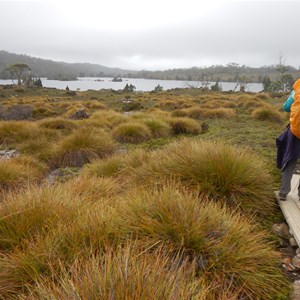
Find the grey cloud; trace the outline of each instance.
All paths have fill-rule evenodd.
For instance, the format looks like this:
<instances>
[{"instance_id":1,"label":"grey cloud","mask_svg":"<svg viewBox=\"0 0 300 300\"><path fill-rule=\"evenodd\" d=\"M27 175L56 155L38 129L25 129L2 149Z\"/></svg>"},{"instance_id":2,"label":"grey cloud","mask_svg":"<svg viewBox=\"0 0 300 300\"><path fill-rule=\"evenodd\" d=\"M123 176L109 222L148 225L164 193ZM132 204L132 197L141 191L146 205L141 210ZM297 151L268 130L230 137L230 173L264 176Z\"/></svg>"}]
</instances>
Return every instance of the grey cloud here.
<instances>
[{"instance_id":1,"label":"grey cloud","mask_svg":"<svg viewBox=\"0 0 300 300\"><path fill-rule=\"evenodd\" d=\"M300 20L297 15L300 10L300 2L264 2L227 2L218 5L213 13L192 18L159 28L154 26L142 29L123 31L114 30L110 31L100 27L81 28L79 24L69 23L62 13L49 3L25 2L0 2L0 26L5 29L0 32L0 48L13 52L24 53L41 57L70 62L88 62L120 67L145 69L158 68L187 67L204 64L225 64L233 61L242 64L257 66L276 64L280 54L286 56L288 64L298 67L300 63L299 52L299 40L297 36Z\"/></svg>"}]
</instances>

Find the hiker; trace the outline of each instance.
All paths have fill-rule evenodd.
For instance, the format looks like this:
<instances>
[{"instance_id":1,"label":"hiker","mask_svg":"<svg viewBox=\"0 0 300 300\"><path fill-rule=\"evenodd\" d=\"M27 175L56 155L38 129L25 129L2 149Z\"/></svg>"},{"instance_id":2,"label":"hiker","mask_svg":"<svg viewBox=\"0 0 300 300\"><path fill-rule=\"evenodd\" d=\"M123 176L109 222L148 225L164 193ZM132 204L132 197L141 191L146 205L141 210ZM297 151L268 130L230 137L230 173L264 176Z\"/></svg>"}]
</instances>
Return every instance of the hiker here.
<instances>
[{"instance_id":1,"label":"hiker","mask_svg":"<svg viewBox=\"0 0 300 300\"><path fill-rule=\"evenodd\" d=\"M283 105L283 109L288 112L290 112L290 116L289 123L286 128L284 132L276 139L277 153L277 166L281 171L282 180L280 189L278 193L278 197L281 201L285 201L288 194L291 190L291 180L296 167L297 161L300 157L300 78L293 84L293 90L290 95L286 101ZM298 195L300 199L300 185L298 185Z\"/></svg>"}]
</instances>

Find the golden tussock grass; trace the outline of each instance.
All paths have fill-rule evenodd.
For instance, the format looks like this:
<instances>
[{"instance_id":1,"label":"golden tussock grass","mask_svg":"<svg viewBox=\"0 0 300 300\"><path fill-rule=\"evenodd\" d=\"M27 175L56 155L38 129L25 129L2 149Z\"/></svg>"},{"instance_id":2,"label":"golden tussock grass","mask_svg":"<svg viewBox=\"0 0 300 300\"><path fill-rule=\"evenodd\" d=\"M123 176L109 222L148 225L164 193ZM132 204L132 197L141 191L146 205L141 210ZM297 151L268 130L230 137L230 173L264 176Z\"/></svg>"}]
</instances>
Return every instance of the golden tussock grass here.
<instances>
[{"instance_id":1,"label":"golden tussock grass","mask_svg":"<svg viewBox=\"0 0 300 300\"><path fill-rule=\"evenodd\" d=\"M164 110L171 111L176 109L180 109L192 107L194 104L193 102L188 99L180 99L176 98L173 100L162 100L153 107L158 108Z\"/></svg>"},{"instance_id":2,"label":"golden tussock grass","mask_svg":"<svg viewBox=\"0 0 300 300\"><path fill-rule=\"evenodd\" d=\"M172 117L186 117L198 120L202 120L215 118L228 119L233 117L237 114L236 113L235 109L229 108L219 107L221 108L211 108L203 107L202 105L198 107L195 106L187 109L175 110L172 113Z\"/></svg>"},{"instance_id":3,"label":"golden tussock grass","mask_svg":"<svg viewBox=\"0 0 300 300\"><path fill-rule=\"evenodd\" d=\"M140 121L147 126L150 130L151 132L151 136L154 138L162 138L167 137L171 135L171 126L162 119L156 118L146 118L143 120Z\"/></svg>"},{"instance_id":4,"label":"golden tussock grass","mask_svg":"<svg viewBox=\"0 0 300 300\"><path fill-rule=\"evenodd\" d=\"M115 154L110 157L106 158L107 159L96 160L89 164L85 165L82 171L83 174L86 174L91 176L104 177L117 177L120 173L125 167L125 161L123 156L119 154Z\"/></svg>"},{"instance_id":5,"label":"golden tussock grass","mask_svg":"<svg viewBox=\"0 0 300 300\"><path fill-rule=\"evenodd\" d=\"M270 105L265 105L265 106L258 108L254 110L253 111L251 115L254 119L262 121L268 121L278 123L283 123L284 117L284 115L278 111L273 107Z\"/></svg>"},{"instance_id":6,"label":"golden tussock grass","mask_svg":"<svg viewBox=\"0 0 300 300\"><path fill-rule=\"evenodd\" d=\"M156 108L152 108L150 109L145 113L148 114L155 116L162 117L162 118L170 116L170 113L166 111Z\"/></svg>"},{"instance_id":7,"label":"golden tussock grass","mask_svg":"<svg viewBox=\"0 0 300 300\"><path fill-rule=\"evenodd\" d=\"M50 131L46 132L42 129L38 138L34 137L24 141L21 143L17 145L17 149L23 154L30 155L34 156L41 161L48 163L51 159L54 153L55 142L56 143L61 138L59 134L48 134L49 132Z\"/></svg>"},{"instance_id":8,"label":"golden tussock grass","mask_svg":"<svg viewBox=\"0 0 300 300\"><path fill-rule=\"evenodd\" d=\"M117 146L109 134L100 129L87 131L87 130L82 129L76 131L62 140L60 142L55 150L55 153L51 162L52 167L80 167L85 164L90 162L95 159L105 157L111 155L115 150Z\"/></svg>"},{"instance_id":9,"label":"golden tussock grass","mask_svg":"<svg viewBox=\"0 0 300 300\"><path fill-rule=\"evenodd\" d=\"M273 297L287 294L289 285L278 268L278 255L267 241L267 235L236 212L235 213L205 196L199 198L195 195L182 191L172 184L159 190L137 191L130 192L120 204L119 212L122 226L118 228L123 239L125 235L141 240L146 239L153 249L163 244L165 249L175 253L182 251L183 258L197 263L196 269L197 277L204 282L210 289L208 299L218 299L224 290L238 295L237 299L243 298L250 299L274 299Z\"/></svg>"},{"instance_id":10,"label":"golden tussock grass","mask_svg":"<svg viewBox=\"0 0 300 300\"><path fill-rule=\"evenodd\" d=\"M53 117L57 115L56 111L49 107L38 107L40 108L35 108L33 111L33 117L36 119L46 118L49 117Z\"/></svg>"},{"instance_id":11,"label":"golden tussock grass","mask_svg":"<svg viewBox=\"0 0 300 300\"><path fill-rule=\"evenodd\" d=\"M236 101L234 100L228 100L230 101L222 100L216 100L212 99L214 100L207 100L201 103L201 108L215 109L222 108L235 108L236 106Z\"/></svg>"},{"instance_id":12,"label":"golden tussock grass","mask_svg":"<svg viewBox=\"0 0 300 300\"><path fill-rule=\"evenodd\" d=\"M96 202L99 204L109 206L113 206L113 201L112 203L111 198L126 190L125 185L111 177L104 177L96 176L85 174L76 177L69 180L63 184L63 188L67 190L72 194L83 199L82 201L91 202Z\"/></svg>"},{"instance_id":13,"label":"golden tussock grass","mask_svg":"<svg viewBox=\"0 0 300 300\"><path fill-rule=\"evenodd\" d=\"M122 143L129 143L136 144L144 142L150 139L151 137L151 132L147 126L135 121L128 121L130 122L123 123L115 127L112 132L113 137L119 142Z\"/></svg>"},{"instance_id":14,"label":"golden tussock grass","mask_svg":"<svg viewBox=\"0 0 300 300\"><path fill-rule=\"evenodd\" d=\"M181 260L180 254L175 258L170 258L161 247L153 253L146 251L141 256L143 249L133 241L124 246L116 249L109 249L100 255L92 256L89 260L83 257L76 260L69 269L62 267L61 275L54 279L45 282L41 281L37 283L36 287L30 292L30 299L48 300L53 299L71 299L75 293L81 300L98 299L130 299L134 300L143 299L151 299L155 300L166 299L188 299L195 298L204 300L209 290L196 280L191 281L190 279L194 272L193 265ZM28 299L26 296L20 299Z\"/></svg>"},{"instance_id":15,"label":"golden tussock grass","mask_svg":"<svg viewBox=\"0 0 300 300\"><path fill-rule=\"evenodd\" d=\"M95 120L99 125L101 127L106 127L111 129L120 124L128 121L127 117L120 113L112 110L102 110L104 111L100 111L93 113L91 117L88 121L94 122Z\"/></svg>"},{"instance_id":16,"label":"golden tussock grass","mask_svg":"<svg viewBox=\"0 0 300 300\"><path fill-rule=\"evenodd\" d=\"M201 300L288 299L290 286L280 269L280 261L268 234L255 222L274 217L273 180L264 161L251 150L222 143L183 138L156 151L144 151L145 145L128 145L128 154L113 154L117 146L109 132L132 122L146 128L148 138L165 136L166 124L173 134L200 134L201 130L199 122L190 118L170 118L170 112L155 108L150 112L127 116L114 111L103 110L92 113L90 119L74 121L58 118L34 122L0 122L0 142L3 146L21 150L21 156L4 163L0 162L0 190L3 181L0 209L0 299L111 299L197 299ZM163 109L169 110L173 106L178 105L177 112L194 112L196 100L199 104L217 101L244 103L251 101L265 104L264 99L250 95L228 95L226 99L215 93L176 96L176 91L170 95L161 94L156 104L162 99ZM44 179L47 167L38 160L22 153L30 153L56 167L85 164L78 176L62 183L33 185ZM51 104L51 109L60 115L67 108L76 108L73 100L68 102L63 98ZM89 112L98 109L92 106L99 101L88 101ZM236 109L248 115L247 104ZM234 107L213 107L203 112L216 109L229 110ZM85 101L77 100L80 109ZM106 98L120 97L110 93ZM57 107L61 102L66 108ZM57 145L52 152L54 141Z\"/></svg>"},{"instance_id":17,"label":"golden tussock grass","mask_svg":"<svg viewBox=\"0 0 300 300\"><path fill-rule=\"evenodd\" d=\"M44 119L38 122L38 125L43 128L53 129L58 130L67 131L65 132L70 132L74 129L78 128L78 126L75 121L66 119L59 117L55 118Z\"/></svg>"},{"instance_id":18,"label":"golden tussock grass","mask_svg":"<svg viewBox=\"0 0 300 300\"><path fill-rule=\"evenodd\" d=\"M166 120L169 125L170 123L172 135L178 135L183 134L192 135L196 135L201 133L201 129L199 124L197 121L190 118L180 117L173 117L175 118L170 118Z\"/></svg>"},{"instance_id":19,"label":"golden tussock grass","mask_svg":"<svg viewBox=\"0 0 300 300\"><path fill-rule=\"evenodd\" d=\"M212 109L208 109L204 111L204 116L207 118L216 118L229 119L235 116L236 115L236 111L234 109L230 108L216 108Z\"/></svg>"},{"instance_id":20,"label":"golden tussock grass","mask_svg":"<svg viewBox=\"0 0 300 300\"><path fill-rule=\"evenodd\" d=\"M162 180L169 180L173 178L177 179L185 186L199 193L209 194L212 199L224 201L230 206L234 208L238 207L248 214L255 213L266 216L271 216L274 212L274 206L272 184L272 178L268 171L264 161L249 149L239 148L225 143L184 139L167 146L164 149L153 152L151 159L148 163L132 170L133 181L137 184L145 185Z\"/></svg>"},{"instance_id":21,"label":"golden tussock grass","mask_svg":"<svg viewBox=\"0 0 300 300\"><path fill-rule=\"evenodd\" d=\"M267 100L271 98L271 95L268 93L262 92L264 93L260 93L255 96L257 98L263 100Z\"/></svg>"},{"instance_id":22,"label":"golden tussock grass","mask_svg":"<svg viewBox=\"0 0 300 300\"><path fill-rule=\"evenodd\" d=\"M107 106L104 104L97 101L85 101L87 102L83 102L85 107L89 109L98 110L107 109Z\"/></svg>"},{"instance_id":23,"label":"golden tussock grass","mask_svg":"<svg viewBox=\"0 0 300 300\"><path fill-rule=\"evenodd\" d=\"M7 160L0 160L0 194L5 192L14 190L28 186L31 184L39 182L44 176L47 170L46 165L42 163L33 157L29 156L22 156L14 158Z\"/></svg>"},{"instance_id":24,"label":"golden tussock grass","mask_svg":"<svg viewBox=\"0 0 300 300\"><path fill-rule=\"evenodd\" d=\"M267 105L265 104L267 103L262 100L261 99L248 96L244 96L237 99L237 106L240 107L247 109L251 109L249 110L260 107Z\"/></svg>"},{"instance_id":25,"label":"golden tussock grass","mask_svg":"<svg viewBox=\"0 0 300 300\"><path fill-rule=\"evenodd\" d=\"M130 151L125 155L115 154L110 157L100 160L96 160L89 164L85 165L82 171L82 174L90 176L105 177L119 177L120 175L122 181L128 183L126 179L131 172L131 171L145 163L151 160L151 153L141 149L135 149Z\"/></svg>"},{"instance_id":26,"label":"golden tussock grass","mask_svg":"<svg viewBox=\"0 0 300 300\"><path fill-rule=\"evenodd\" d=\"M3 121L1 122L0 123L0 144L7 145L12 144L16 144L32 138L36 138L38 135L39 131L37 126L33 123L26 121Z\"/></svg>"},{"instance_id":27,"label":"golden tussock grass","mask_svg":"<svg viewBox=\"0 0 300 300\"><path fill-rule=\"evenodd\" d=\"M123 295L125 287L129 299L138 299L142 294L148 297L149 293L158 293L151 296L173 295L177 299L193 294L201 299L227 299L228 295L236 299L272 299L286 296L290 286L278 267L278 258L267 238L266 233L259 230L256 225L249 220L204 196L199 197L186 191L177 185L171 183L162 188L145 190L135 189L103 203L86 194L86 190L93 191L95 187L90 186L85 190L81 188L79 194L65 184L35 189L6 198L0 207L0 246L7 251L0 256L0 297L8 299L23 294L25 300L28 295L34 299L49 299L44 297L70 297L72 291L76 290L85 299L94 296L117 294ZM71 186L76 187L76 181Z\"/></svg>"},{"instance_id":28,"label":"golden tussock grass","mask_svg":"<svg viewBox=\"0 0 300 300\"><path fill-rule=\"evenodd\" d=\"M12 250L16 248L22 249L23 243L40 234L45 234L57 226L62 222L66 224L76 216L78 209L84 205L80 198L75 195L61 185L56 186L49 186L31 187L19 192L6 194L0 206L0 250Z\"/></svg>"}]
</instances>

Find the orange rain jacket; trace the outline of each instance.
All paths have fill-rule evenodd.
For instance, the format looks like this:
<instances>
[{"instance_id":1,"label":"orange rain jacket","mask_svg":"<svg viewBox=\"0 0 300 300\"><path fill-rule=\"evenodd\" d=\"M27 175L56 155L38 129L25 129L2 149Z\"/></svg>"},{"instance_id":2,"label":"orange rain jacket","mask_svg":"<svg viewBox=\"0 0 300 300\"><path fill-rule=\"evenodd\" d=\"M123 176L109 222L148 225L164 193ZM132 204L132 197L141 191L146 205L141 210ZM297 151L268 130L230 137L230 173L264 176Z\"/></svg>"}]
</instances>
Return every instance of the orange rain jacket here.
<instances>
[{"instance_id":1,"label":"orange rain jacket","mask_svg":"<svg viewBox=\"0 0 300 300\"><path fill-rule=\"evenodd\" d=\"M293 134L299 139L300 139L300 78L294 83L293 88L295 92L294 97L294 102L291 106L290 121L290 128Z\"/></svg>"}]
</instances>

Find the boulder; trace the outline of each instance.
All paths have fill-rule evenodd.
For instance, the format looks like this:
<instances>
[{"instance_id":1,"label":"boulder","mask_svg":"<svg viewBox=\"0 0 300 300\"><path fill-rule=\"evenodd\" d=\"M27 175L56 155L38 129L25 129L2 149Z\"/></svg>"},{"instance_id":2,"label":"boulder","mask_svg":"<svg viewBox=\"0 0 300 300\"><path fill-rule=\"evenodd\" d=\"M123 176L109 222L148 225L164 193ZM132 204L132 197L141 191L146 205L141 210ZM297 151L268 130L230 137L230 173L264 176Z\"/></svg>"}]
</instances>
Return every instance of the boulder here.
<instances>
[{"instance_id":1,"label":"boulder","mask_svg":"<svg viewBox=\"0 0 300 300\"><path fill-rule=\"evenodd\" d=\"M291 235L289 230L289 226L285 223L275 223L277 224L273 224L272 228L272 232L277 235L283 238L290 239L291 237Z\"/></svg>"},{"instance_id":2,"label":"boulder","mask_svg":"<svg viewBox=\"0 0 300 300\"><path fill-rule=\"evenodd\" d=\"M90 117L88 113L83 109L82 109L78 111L77 111L70 116L70 119L77 120L85 119Z\"/></svg>"}]
</instances>

